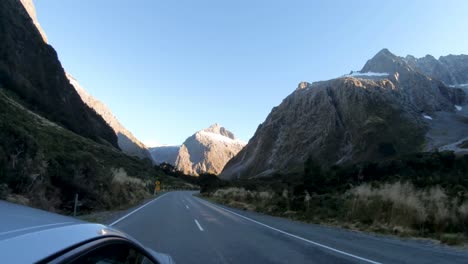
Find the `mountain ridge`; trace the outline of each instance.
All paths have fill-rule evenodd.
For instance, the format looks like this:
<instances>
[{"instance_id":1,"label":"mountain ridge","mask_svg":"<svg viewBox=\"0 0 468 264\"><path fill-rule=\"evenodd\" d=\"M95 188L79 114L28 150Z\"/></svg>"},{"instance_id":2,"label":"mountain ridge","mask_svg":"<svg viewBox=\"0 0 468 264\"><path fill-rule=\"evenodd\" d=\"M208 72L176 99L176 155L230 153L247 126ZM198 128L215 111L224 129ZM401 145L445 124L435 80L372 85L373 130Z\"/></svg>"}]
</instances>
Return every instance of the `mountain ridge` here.
<instances>
[{"instance_id":1,"label":"mountain ridge","mask_svg":"<svg viewBox=\"0 0 468 264\"><path fill-rule=\"evenodd\" d=\"M91 108L95 110L98 114L102 116L107 123L114 131L117 136L118 144L121 150L128 155L135 156L143 159L146 158L152 160L151 154L146 146L133 135L130 131L126 129L114 115L109 107L99 100L95 98L85 90L71 74L66 73L67 77L72 85L78 93L83 101L85 103Z\"/></svg>"},{"instance_id":2,"label":"mountain ridge","mask_svg":"<svg viewBox=\"0 0 468 264\"><path fill-rule=\"evenodd\" d=\"M220 177L227 179L257 177L295 170L301 170L306 159L312 158L328 166L335 164L350 163L389 157L396 155L427 150L429 145L433 149L460 139L460 135L450 131L442 131L449 134L444 138L441 133L435 133L437 124L450 122L463 130L466 126L464 113L457 111L457 106L466 105L466 95L461 89L448 87L443 82L425 75L413 68L401 57L396 56L387 49L383 49L367 61L360 72L325 81L310 83L304 82L278 106L274 108L257 130L254 136L242 151L227 163Z\"/></svg>"},{"instance_id":3,"label":"mountain ridge","mask_svg":"<svg viewBox=\"0 0 468 264\"><path fill-rule=\"evenodd\" d=\"M149 149L156 163L161 163L165 162L175 166L179 170L185 174L197 176L203 173L219 174L227 162L245 146L245 143L237 139L233 133L217 123L209 127L198 131L188 138L179 146L162 146Z\"/></svg>"},{"instance_id":4,"label":"mountain ridge","mask_svg":"<svg viewBox=\"0 0 468 264\"><path fill-rule=\"evenodd\" d=\"M59 124L72 131L102 144L108 144L118 147L117 138L105 121L93 110L83 103L81 99L66 77L65 72L58 58L56 51L49 45L45 41L39 30L21 1L15 0L6 0L0 2L0 33L2 37L0 59L0 84L6 89L14 93L25 103L28 108L50 120Z\"/></svg>"}]
</instances>

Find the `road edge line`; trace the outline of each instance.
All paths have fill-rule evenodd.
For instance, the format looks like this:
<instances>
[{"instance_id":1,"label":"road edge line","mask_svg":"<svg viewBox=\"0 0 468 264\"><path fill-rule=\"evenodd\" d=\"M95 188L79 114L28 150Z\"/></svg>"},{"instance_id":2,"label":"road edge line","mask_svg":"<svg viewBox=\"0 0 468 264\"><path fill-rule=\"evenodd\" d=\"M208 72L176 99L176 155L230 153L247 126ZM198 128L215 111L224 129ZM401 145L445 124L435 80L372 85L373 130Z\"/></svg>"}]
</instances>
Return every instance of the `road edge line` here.
<instances>
[{"instance_id":1,"label":"road edge line","mask_svg":"<svg viewBox=\"0 0 468 264\"><path fill-rule=\"evenodd\" d=\"M383 264L380 262L378 262L345 252L319 243L299 236L292 234L282 230L276 228L260 222L232 211L202 199L198 197L194 197L197 199L201 202L207 204L211 205L219 209L221 209L242 218L262 226L273 230L288 236L307 242L316 246L324 248L337 253L363 261L374 264Z\"/></svg>"},{"instance_id":2,"label":"road edge line","mask_svg":"<svg viewBox=\"0 0 468 264\"><path fill-rule=\"evenodd\" d=\"M160 196L159 196L152 200L144 204L136 209L132 211L120 218L116 220L107 226L113 226L130 216L150 204L169 194L169 192L164 194Z\"/></svg>"}]
</instances>

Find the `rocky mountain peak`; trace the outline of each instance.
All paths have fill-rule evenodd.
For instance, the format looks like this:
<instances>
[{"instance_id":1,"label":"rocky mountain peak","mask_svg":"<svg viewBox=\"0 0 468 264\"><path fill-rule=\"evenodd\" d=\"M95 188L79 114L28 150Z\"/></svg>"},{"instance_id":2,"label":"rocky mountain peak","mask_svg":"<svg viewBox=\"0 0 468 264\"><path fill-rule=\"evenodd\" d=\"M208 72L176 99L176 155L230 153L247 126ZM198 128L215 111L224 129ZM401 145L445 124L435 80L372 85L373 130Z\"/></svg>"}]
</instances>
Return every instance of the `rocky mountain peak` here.
<instances>
[{"instance_id":1,"label":"rocky mountain peak","mask_svg":"<svg viewBox=\"0 0 468 264\"><path fill-rule=\"evenodd\" d=\"M203 132L216 134L229 138L233 140L236 140L236 138L232 132L223 127L217 123L215 123L208 128L204 129L198 132Z\"/></svg>"},{"instance_id":2,"label":"rocky mountain peak","mask_svg":"<svg viewBox=\"0 0 468 264\"><path fill-rule=\"evenodd\" d=\"M395 74L397 71L400 75L410 71L410 68L403 58L397 56L392 53L387 49L383 49L375 55L372 59L368 60L360 72L364 73L368 72L383 73Z\"/></svg>"},{"instance_id":3,"label":"rocky mountain peak","mask_svg":"<svg viewBox=\"0 0 468 264\"><path fill-rule=\"evenodd\" d=\"M427 76L441 81L445 84L450 86L454 86L463 85L468 83L468 75L465 73L468 72L468 55L454 55L442 56L438 59L431 55L427 55L421 58L417 58L409 54L406 58L406 62L415 70Z\"/></svg>"},{"instance_id":4,"label":"rocky mountain peak","mask_svg":"<svg viewBox=\"0 0 468 264\"><path fill-rule=\"evenodd\" d=\"M175 161L175 165L178 170L182 171L186 174L194 175L198 175L206 172L215 174L219 174L222 170L227 162L237 154L245 145L245 143L236 139L233 133L218 124L214 124L206 129L200 130L186 140L180 147Z\"/></svg>"},{"instance_id":5,"label":"rocky mountain peak","mask_svg":"<svg viewBox=\"0 0 468 264\"><path fill-rule=\"evenodd\" d=\"M438 61L437 60L434 56L433 56L429 54L427 54L424 58L428 60Z\"/></svg>"},{"instance_id":6,"label":"rocky mountain peak","mask_svg":"<svg viewBox=\"0 0 468 264\"><path fill-rule=\"evenodd\" d=\"M465 93L460 89L444 85L436 74L442 69L449 69L449 77L456 80L459 85L468 77L467 70L462 75L465 63L462 57L447 59L447 67L438 68L423 64L423 60L434 61L433 57L427 56L421 60L410 56L405 58L394 55L387 49L383 49L365 64L361 71L356 72L326 81L315 82L310 86L306 83L300 83L298 88L270 113L249 142L235 157L228 162L220 175L221 178L230 179L269 176L279 173L303 170L304 161L311 157L324 165L342 164L387 158L392 156L428 150L460 140L465 137L468 130L463 112L467 102ZM447 130L447 127L457 127L457 129Z\"/></svg>"},{"instance_id":7,"label":"rocky mountain peak","mask_svg":"<svg viewBox=\"0 0 468 264\"><path fill-rule=\"evenodd\" d=\"M311 83L303 81L304 82L301 82L299 83L297 89L295 90L300 90L308 88L311 84Z\"/></svg>"}]
</instances>

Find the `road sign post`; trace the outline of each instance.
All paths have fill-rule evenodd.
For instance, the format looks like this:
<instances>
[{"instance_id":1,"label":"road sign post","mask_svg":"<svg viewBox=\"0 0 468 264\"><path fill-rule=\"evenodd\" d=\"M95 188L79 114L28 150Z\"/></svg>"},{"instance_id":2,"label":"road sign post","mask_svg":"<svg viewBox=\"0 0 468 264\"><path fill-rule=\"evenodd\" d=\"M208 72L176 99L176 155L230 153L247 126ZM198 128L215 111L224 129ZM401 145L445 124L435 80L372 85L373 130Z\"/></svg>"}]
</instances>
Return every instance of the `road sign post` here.
<instances>
[{"instance_id":1,"label":"road sign post","mask_svg":"<svg viewBox=\"0 0 468 264\"><path fill-rule=\"evenodd\" d=\"M161 188L161 183L158 179L155 183L154 195L158 192L160 192Z\"/></svg>"}]
</instances>

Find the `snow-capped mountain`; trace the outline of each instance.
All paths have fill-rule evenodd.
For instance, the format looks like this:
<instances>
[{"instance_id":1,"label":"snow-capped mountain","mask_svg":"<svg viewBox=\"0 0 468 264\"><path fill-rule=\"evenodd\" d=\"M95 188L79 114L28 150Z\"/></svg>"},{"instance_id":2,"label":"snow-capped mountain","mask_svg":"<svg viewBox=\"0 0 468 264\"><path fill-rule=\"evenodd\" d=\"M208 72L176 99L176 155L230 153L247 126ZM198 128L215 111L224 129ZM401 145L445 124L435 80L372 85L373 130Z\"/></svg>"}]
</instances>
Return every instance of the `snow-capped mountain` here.
<instances>
[{"instance_id":1,"label":"snow-capped mountain","mask_svg":"<svg viewBox=\"0 0 468 264\"><path fill-rule=\"evenodd\" d=\"M178 170L190 175L198 175L206 172L218 175L222 170L227 162L237 154L245 145L245 143L235 138L234 134L218 124L214 124L208 128L197 132L185 141L180 148L175 164Z\"/></svg>"},{"instance_id":2,"label":"snow-capped mountain","mask_svg":"<svg viewBox=\"0 0 468 264\"><path fill-rule=\"evenodd\" d=\"M167 162L173 165L179 170L189 175L198 175L202 173L206 173L219 174L222 170L227 162L237 154L246 144L235 137L233 133L218 124L214 124L208 128L199 131L190 137L186 139L184 143L180 146L163 146L155 147L150 149L154 161L157 163Z\"/></svg>"},{"instance_id":3,"label":"snow-capped mountain","mask_svg":"<svg viewBox=\"0 0 468 264\"><path fill-rule=\"evenodd\" d=\"M468 125L467 96L459 84L468 81L468 72L451 71L452 66L442 67L448 73L440 76L450 76L444 81L437 79L437 71L423 63L396 56L385 48L367 62L361 70L332 80L310 83L304 82L278 106L274 108L265 121L259 127L247 146L225 165L220 177L228 179L267 176L279 172L302 171L305 159L312 158L324 165L342 164L381 159L403 154L440 149L459 141L468 139ZM454 59L451 65L464 65L462 56Z\"/></svg>"}]
</instances>

